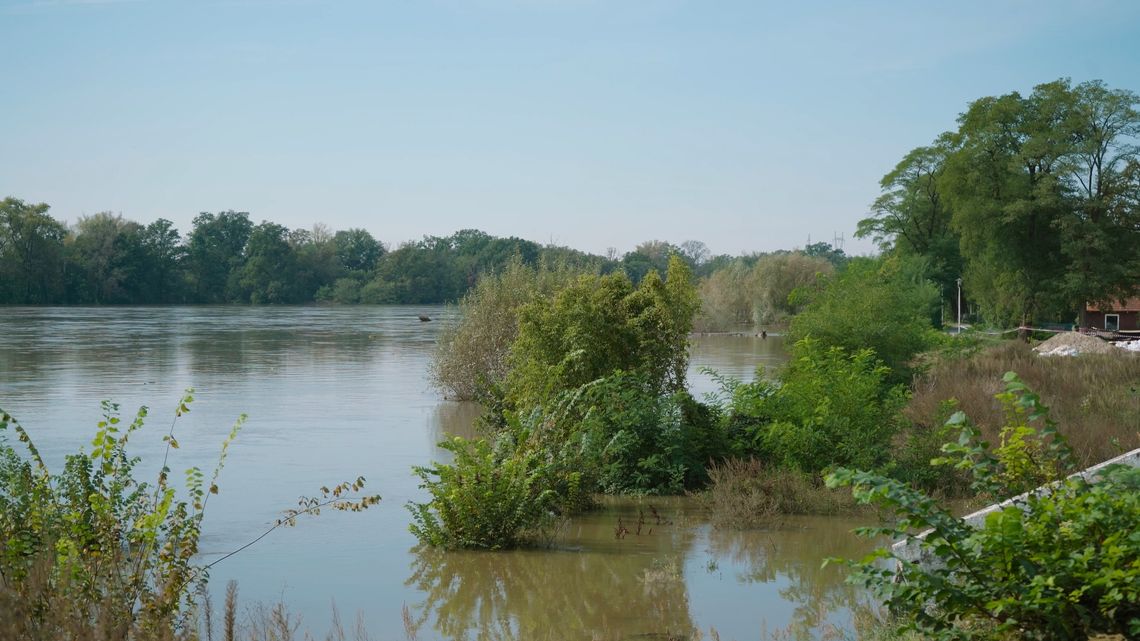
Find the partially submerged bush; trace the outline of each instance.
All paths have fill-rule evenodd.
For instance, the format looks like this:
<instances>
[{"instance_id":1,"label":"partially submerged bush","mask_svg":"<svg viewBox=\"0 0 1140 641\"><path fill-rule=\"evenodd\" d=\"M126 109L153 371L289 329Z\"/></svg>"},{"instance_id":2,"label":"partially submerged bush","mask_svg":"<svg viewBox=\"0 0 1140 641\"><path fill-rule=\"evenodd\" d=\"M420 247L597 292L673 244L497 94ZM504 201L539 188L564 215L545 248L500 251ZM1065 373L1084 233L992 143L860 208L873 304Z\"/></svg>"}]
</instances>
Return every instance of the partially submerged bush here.
<instances>
[{"instance_id":1,"label":"partially submerged bush","mask_svg":"<svg viewBox=\"0 0 1140 641\"><path fill-rule=\"evenodd\" d=\"M831 486L851 486L857 499L891 510L898 519L892 527L864 529L864 533L900 537L916 543L935 563L899 558L891 548L880 549L856 565L850 580L874 588L892 609L906 615L902 627L940 639L998 638L1055 639L1085 638L1094 633L1121 634L1133 639L1140 635L1140 468L1109 466L1092 483L1080 475L1046 486L987 516L984 525L977 529L954 517L928 497L898 481L870 473L841 469L827 479ZM999 495L1017 488L1024 482L1025 451L1035 452L1034 469L1057 470L1068 458L1063 442L1054 434L1022 431L1018 447L991 450L959 413L953 421L964 428L959 443L946 446L948 458L972 474L975 488ZM1043 408L1019 380L1011 374L1006 381L1010 401L1024 409L1029 423L1039 419L1048 427ZM892 559L897 569L884 567L882 559ZM918 539L915 532L929 529Z\"/></svg>"},{"instance_id":2,"label":"partially submerged bush","mask_svg":"<svg viewBox=\"0 0 1140 641\"><path fill-rule=\"evenodd\" d=\"M497 454L485 439L470 441L457 437L439 444L455 455L452 464L436 463L429 467L413 468L432 497L427 504L408 503L413 519L411 530L422 542L438 547L499 549L510 548L538 535L551 524L557 496L548 486L547 471L541 458L534 452L512 452L504 456Z\"/></svg>"},{"instance_id":3,"label":"partially submerged bush","mask_svg":"<svg viewBox=\"0 0 1140 641\"><path fill-rule=\"evenodd\" d=\"M601 276L583 276L548 300L536 300L520 309L519 333L511 351L506 393L511 405L524 410L545 403L560 394L617 372L637 372L646 377L655 395L684 389L688 355L688 338L699 303L687 266L678 257L672 257L665 279L650 271L636 288L623 272Z\"/></svg>"}]
</instances>

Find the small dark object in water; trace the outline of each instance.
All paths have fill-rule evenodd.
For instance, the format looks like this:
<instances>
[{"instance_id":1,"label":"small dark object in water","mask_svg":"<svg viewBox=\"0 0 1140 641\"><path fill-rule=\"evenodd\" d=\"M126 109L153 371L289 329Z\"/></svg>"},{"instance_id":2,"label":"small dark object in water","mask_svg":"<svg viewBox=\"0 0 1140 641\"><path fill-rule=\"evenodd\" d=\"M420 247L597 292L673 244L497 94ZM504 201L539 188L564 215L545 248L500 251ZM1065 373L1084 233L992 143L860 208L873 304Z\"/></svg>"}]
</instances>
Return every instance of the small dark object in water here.
<instances>
[{"instance_id":1,"label":"small dark object in water","mask_svg":"<svg viewBox=\"0 0 1140 641\"><path fill-rule=\"evenodd\" d=\"M418 316L418 319L422 322L428 322L432 320L429 316L422 314Z\"/></svg>"},{"instance_id":2,"label":"small dark object in water","mask_svg":"<svg viewBox=\"0 0 1140 641\"><path fill-rule=\"evenodd\" d=\"M760 337L763 339L761 340L766 340L767 336L767 334L765 330L762 330Z\"/></svg>"}]
</instances>

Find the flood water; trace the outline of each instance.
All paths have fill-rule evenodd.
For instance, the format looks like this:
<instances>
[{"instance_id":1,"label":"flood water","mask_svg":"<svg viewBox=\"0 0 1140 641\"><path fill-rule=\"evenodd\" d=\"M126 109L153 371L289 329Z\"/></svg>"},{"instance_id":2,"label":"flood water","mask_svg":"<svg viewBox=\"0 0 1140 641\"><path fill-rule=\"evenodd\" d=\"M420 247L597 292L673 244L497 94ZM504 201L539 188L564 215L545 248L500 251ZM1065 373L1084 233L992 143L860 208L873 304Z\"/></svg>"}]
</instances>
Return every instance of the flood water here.
<instances>
[{"instance_id":1,"label":"flood water","mask_svg":"<svg viewBox=\"0 0 1140 641\"><path fill-rule=\"evenodd\" d=\"M436 307L154 307L150 308L0 308L0 407L22 421L51 465L88 445L104 398L120 402L124 416L149 406L146 428L132 437L132 450L144 460L135 471L148 480L156 475L177 402L186 387L195 387L192 410L174 426L182 448L172 454L170 467L177 472L195 464L211 471L222 442L239 413L250 417L230 452L219 482L221 493L209 500L201 548L204 560L215 559L257 537L302 496L316 494L320 487L363 475L382 503L361 514L327 512L276 532L211 570L211 589L219 599L227 580L238 579L241 603L284 601L315 634L324 636L334 603L348 623L360 612L373 639L403 639L405 605L418 639L501 639L686 638L714 627L723 639L758 639L787 628L795 638L815 638L828 626L849 627L849 608L864 596L844 583L836 567L819 568L825 556L861 556L869 546L848 532L856 523L839 518L790 518L771 530L740 532L712 529L692 502L682 498L608 500L602 510L569 521L548 548L497 553L451 552L417 548L405 503L426 498L409 469L445 455L434 445L447 434L470 434L476 406L442 400L425 375L438 332L453 312ZM690 384L697 396L718 387L700 368L710 367L725 375L751 378L757 366L776 367L786 358L780 338L694 336ZM615 538L619 518L632 533ZM437 321L419 323L421 312Z\"/></svg>"}]
</instances>

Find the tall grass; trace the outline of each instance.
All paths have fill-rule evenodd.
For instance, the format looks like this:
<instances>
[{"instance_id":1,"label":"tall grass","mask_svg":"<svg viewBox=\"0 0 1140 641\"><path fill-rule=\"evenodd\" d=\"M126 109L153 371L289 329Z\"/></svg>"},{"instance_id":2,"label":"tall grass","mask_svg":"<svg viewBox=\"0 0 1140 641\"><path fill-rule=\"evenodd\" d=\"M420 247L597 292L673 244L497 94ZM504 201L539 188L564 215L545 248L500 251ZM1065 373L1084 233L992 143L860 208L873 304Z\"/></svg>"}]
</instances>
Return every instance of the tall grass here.
<instances>
[{"instance_id":1,"label":"tall grass","mask_svg":"<svg viewBox=\"0 0 1140 641\"><path fill-rule=\"evenodd\" d=\"M984 438L995 443L1003 421L1001 406L994 396L1003 389L1002 374L1013 371L1038 394L1050 409L1050 415L1072 447L1079 463L1088 466L1140 446L1140 355L1124 352L1109 354L1084 354L1074 357L1040 357L1026 343L1011 342L988 348L963 358L947 358L935 361L915 382L913 395L903 413L920 430L937 430L940 425L939 419L945 412L941 405L946 399L956 399L958 405L982 430Z\"/></svg>"}]
</instances>

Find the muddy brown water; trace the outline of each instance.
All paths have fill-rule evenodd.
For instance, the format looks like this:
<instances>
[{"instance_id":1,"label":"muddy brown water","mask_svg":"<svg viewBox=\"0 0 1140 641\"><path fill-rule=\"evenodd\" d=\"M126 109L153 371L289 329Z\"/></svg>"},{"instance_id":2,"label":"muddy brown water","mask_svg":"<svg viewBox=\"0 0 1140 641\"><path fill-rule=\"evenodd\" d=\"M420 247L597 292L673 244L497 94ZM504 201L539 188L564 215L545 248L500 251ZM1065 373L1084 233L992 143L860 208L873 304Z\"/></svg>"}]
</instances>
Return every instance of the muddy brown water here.
<instances>
[{"instance_id":1,"label":"muddy brown water","mask_svg":"<svg viewBox=\"0 0 1140 641\"><path fill-rule=\"evenodd\" d=\"M193 409L175 427L182 447L171 458L175 472L196 465L212 470L219 446L239 413L248 413L249 421L232 448L204 524L203 560L215 559L259 535L303 495L313 495L322 486L363 475L383 502L363 514L325 513L274 534L213 568L210 585L219 597L227 580L238 579L242 603L284 601L316 635L324 635L334 603L347 622L359 612L374 639L404 639L403 609L406 604L418 639L642 639L694 637L715 628L723 639L758 639L785 629L795 638L814 638L831 626L850 627L850 608L867 596L844 583L839 568L819 566L825 556L860 556L869 546L849 533L850 518L791 517L772 530L737 532L713 529L693 502L682 498L609 499L601 510L569 521L547 548L496 553L450 552L417 548L404 504L426 498L409 469L446 455L434 445L447 434L470 434L476 406L442 400L427 382L426 369L439 330L454 312L438 307L151 307L147 308L0 308L0 406L22 421L51 465L88 444L104 398L118 402L127 416L143 404L151 408L146 428L132 439L132 450L144 459L137 472L153 479L176 403L186 386L195 386ZM716 391L715 379L700 370L709 366L724 375L751 378L758 365L773 369L787 358L780 337L696 336L693 340L690 386L697 395ZM632 533L615 538L619 518ZM421 323L421 312L439 320Z\"/></svg>"}]
</instances>

